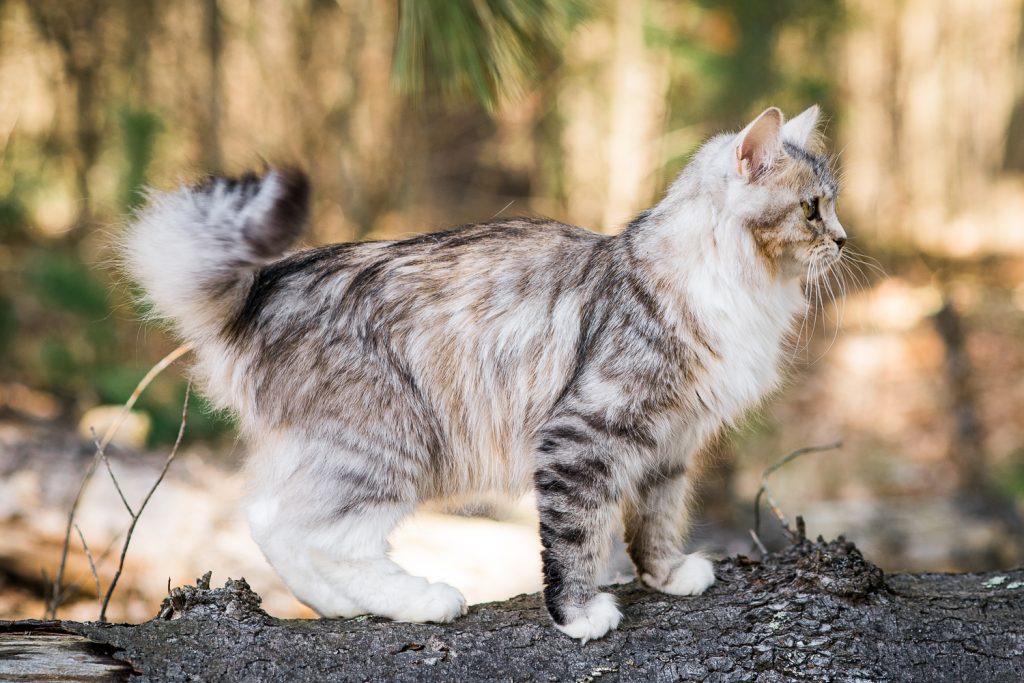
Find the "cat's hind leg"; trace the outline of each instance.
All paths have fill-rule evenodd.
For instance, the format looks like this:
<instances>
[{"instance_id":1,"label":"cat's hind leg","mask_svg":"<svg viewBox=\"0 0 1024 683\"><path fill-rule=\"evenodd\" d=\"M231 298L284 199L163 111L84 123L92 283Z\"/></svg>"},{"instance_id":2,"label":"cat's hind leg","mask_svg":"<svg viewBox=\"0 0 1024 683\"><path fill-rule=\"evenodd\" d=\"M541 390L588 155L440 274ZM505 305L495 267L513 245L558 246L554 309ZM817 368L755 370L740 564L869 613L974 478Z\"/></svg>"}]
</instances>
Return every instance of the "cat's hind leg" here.
<instances>
[{"instance_id":1,"label":"cat's hind leg","mask_svg":"<svg viewBox=\"0 0 1024 683\"><path fill-rule=\"evenodd\" d=\"M320 616L352 617L366 614L367 610L360 607L320 577L302 538L302 527L283 520L292 516L280 514L281 501L278 497L261 495L252 499L247 507L251 533L267 560L298 600L315 610Z\"/></svg>"},{"instance_id":2,"label":"cat's hind leg","mask_svg":"<svg viewBox=\"0 0 1024 683\"><path fill-rule=\"evenodd\" d=\"M387 479L365 467L359 468L360 458L352 453L330 458L331 465L296 467L282 479L271 476L255 483L248 508L253 535L271 564L296 596L324 617L348 617L369 613L400 621L423 622L448 622L466 613L465 599L456 588L411 575L388 558L388 537L397 524L414 509L413 489L397 481L370 481L374 476Z\"/></svg>"},{"instance_id":3,"label":"cat's hind leg","mask_svg":"<svg viewBox=\"0 0 1024 683\"><path fill-rule=\"evenodd\" d=\"M350 512L316 532L309 550L312 562L326 584L342 589L347 599L364 611L400 621L421 622L450 622L466 612L465 599L459 591L450 585L411 575L387 557L387 537L400 520L413 510L411 505L394 504L363 507L359 512Z\"/></svg>"}]
</instances>

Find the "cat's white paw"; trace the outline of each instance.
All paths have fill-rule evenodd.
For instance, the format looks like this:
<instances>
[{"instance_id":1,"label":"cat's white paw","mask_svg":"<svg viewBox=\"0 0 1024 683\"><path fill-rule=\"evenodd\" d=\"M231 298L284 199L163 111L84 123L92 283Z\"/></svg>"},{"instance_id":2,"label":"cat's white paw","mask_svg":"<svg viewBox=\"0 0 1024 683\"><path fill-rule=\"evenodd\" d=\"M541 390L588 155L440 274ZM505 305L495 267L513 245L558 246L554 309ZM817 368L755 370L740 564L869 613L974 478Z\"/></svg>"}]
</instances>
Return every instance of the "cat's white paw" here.
<instances>
[{"instance_id":1,"label":"cat's white paw","mask_svg":"<svg viewBox=\"0 0 1024 683\"><path fill-rule=\"evenodd\" d=\"M580 639L581 643L600 638L617 627L621 619L621 614L612 595L607 593L599 593L588 602L578 617L564 625L555 625L559 630L575 639Z\"/></svg>"},{"instance_id":2,"label":"cat's white paw","mask_svg":"<svg viewBox=\"0 0 1024 683\"><path fill-rule=\"evenodd\" d=\"M658 581L649 574L644 574L641 578L645 584L656 590L668 594L686 596L701 594L714 583L715 579L712 563L706 558L699 554L692 554L687 556L682 563L670 571L666 579L662 581Z\"/></svg>"},{"instance_id":3,"label":"cat's white paw","mask_svg":"<svg viewBox=\"0 0 1024 683\"><path fill-rule=\"evenodd\" d=\"M465 598L459 590L447 584L439 582L428 584L426 589L416 595L408 596L403 605L397 608L395 614L392 618L397 621L414 622L430 622L443 623L450 622L465 614L467 610Z\"/></svg>"}]
</instances>

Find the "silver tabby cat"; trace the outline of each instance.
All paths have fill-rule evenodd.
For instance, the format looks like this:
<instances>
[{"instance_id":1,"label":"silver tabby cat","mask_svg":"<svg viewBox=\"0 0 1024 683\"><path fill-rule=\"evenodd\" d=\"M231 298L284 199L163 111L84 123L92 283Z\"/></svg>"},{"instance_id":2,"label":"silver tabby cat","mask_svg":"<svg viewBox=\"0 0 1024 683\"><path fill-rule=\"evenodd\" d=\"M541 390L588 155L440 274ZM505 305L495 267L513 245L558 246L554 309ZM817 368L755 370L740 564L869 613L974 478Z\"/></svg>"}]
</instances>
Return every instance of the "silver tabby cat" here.
<instances>
[{"instance_id":1,"label":"silver tabby cat","mask_svg":"<svg viewBox=\"0 0 1024 683\"><path fill-rule=\"evenodd\" d=\"M263 177L219 178L154 198L128 229L124 252L127 266L156 308L197 351L196 374L215 403L236 412L250 445L248 511L253 537L295 595L325 617L378 614L397 620L447 622L466 612L459 590L410 575L388 558L388 534L422 501L498 490L516 496L533 488L539 512L546 605L558 630L583 641L603 636L621 620L614 598L595 585L619 518L638 574L650 588L677 595L697 595L714 583L712 564L701 555L684 553L690 502L705 444L777 386L786 341L807 305L803 281L838 262L846 237L835 213L837 187L821 149L815 106L787 123L778 108L767 109L740 133L720 135L705 144L662 199L614 237L540 219L505 219L402 240L339 244L285 254L302 231L308 209L308 181L296 170L269 170Z\"/></svg>"}]
</instances>

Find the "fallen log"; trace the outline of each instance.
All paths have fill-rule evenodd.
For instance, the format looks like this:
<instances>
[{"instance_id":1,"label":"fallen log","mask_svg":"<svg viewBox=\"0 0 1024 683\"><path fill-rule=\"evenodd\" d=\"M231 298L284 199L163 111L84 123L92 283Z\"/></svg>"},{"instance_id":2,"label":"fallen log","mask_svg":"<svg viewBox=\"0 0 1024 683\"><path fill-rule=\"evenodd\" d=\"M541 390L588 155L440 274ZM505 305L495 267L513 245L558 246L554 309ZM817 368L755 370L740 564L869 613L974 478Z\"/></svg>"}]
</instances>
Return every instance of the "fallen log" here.
<instances>
[{"instance_id":1,"label":"fallen log","mask_svg":"<svg viewBox=\"0 0 1024 683\"><path fill-rule=\"evenodd\" d=\"M33 673L24 666L33 662L41 674L38 641L33 661L19 654L27 635L52 638L54 658L67 658L67 640L112 668L104 676L159 681L311 680L324 681L620 680L655 681L1017 681L1024 680L1024 568L1001 573L885 575L847 541L802 541L757 562L740 556L716 563L717 583L702 597L680 598L647 592L634 583L614 588L625 615L621 628L604 639L581 646L553 629L538 594L473 607L467 616L450 625L399 624L372 617L344 620L278 620L261 610L260 599L243 580L228 580L222 588L210 589L208 576L193 586L174 589L155 619L136 625L49 621L0 622L0 680L25 680ZM60 680L98 680L93 669L77 678L68 669Z\"/></svg>"}]
</instances>

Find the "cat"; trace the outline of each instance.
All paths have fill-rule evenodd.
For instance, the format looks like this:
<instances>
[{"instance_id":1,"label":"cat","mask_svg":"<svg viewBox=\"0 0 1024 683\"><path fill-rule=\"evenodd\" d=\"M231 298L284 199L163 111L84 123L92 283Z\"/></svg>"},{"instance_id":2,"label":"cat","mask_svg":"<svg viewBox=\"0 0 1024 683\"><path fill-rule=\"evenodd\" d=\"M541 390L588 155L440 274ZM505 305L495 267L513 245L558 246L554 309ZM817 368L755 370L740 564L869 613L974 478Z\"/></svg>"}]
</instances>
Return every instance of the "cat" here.
<instances>
[{"instance_id":1,"label":"cat","mask_svg":"<svg viewBox=\"0 0 1024 683\"><path fill-rule=\"evenodd\" d=\"M309 210L309 181L300 171L284 168L234 179L212 177L194 187L154 196L127 228L124 249L126 266L155 308L196 351L195 374L216 404L234 411L249 442L247 511L254 539L296 597L326 618L373 614L409 622L448 622L467 612L464 597L453 587L410 575L388 558L388 533L422 501L475 492L535 493L540 522L545 603L556 628L581 642L601 637L620 624L614 597L595 586L615 523L623 521L628 551L643 584L675 596L702 594L715 580L712 563L700 554L684 552L692 493L700 474L702 447L778 385L787 340L808 304L803 281L837 264L847 237L834 212L838 187L823 152L816 105L786 123L779 108L768 108L737 134L724 134L706 141L661 200L613 237L547 219L507 218L402 240L338 244L285 254L301 233Z\"/></svg>"}]
</instances>

